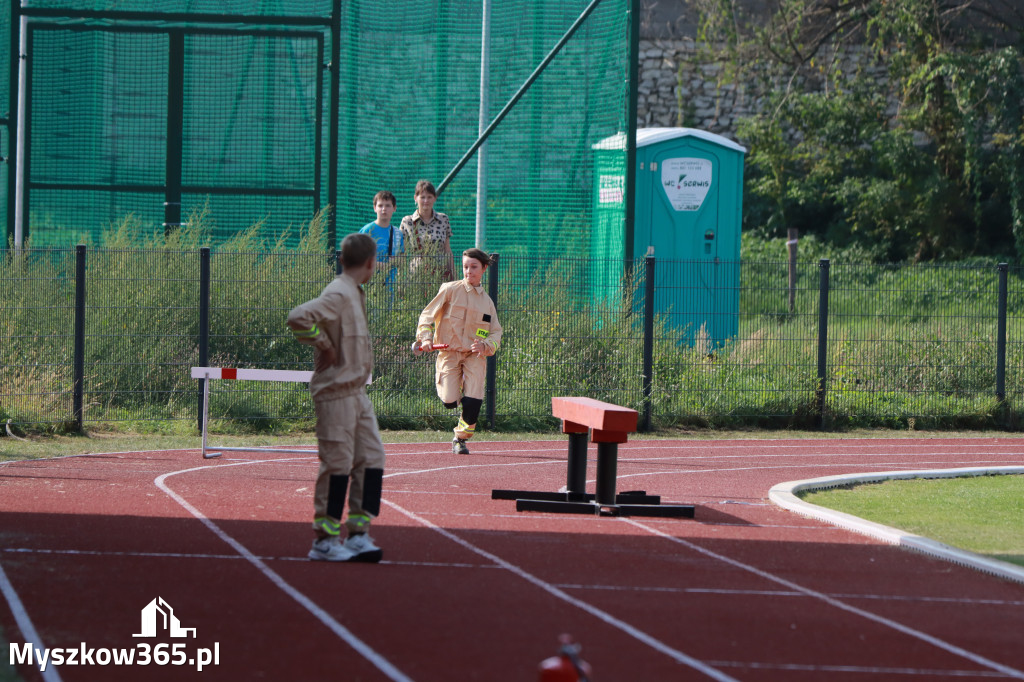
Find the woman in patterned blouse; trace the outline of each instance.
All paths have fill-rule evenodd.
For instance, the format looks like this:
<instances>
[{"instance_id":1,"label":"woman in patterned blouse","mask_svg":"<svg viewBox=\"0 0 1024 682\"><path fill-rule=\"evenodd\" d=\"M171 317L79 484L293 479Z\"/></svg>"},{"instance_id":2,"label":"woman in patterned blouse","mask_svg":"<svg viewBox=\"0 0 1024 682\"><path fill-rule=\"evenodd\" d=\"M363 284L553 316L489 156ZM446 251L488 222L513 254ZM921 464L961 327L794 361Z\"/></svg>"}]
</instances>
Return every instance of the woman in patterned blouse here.
<instances>
[{"instance_id":1,"label":"woman in patterned blouse","mask_svg":"<svg viewBox=\"0 0 1024 682\"><path fill-rule=\"evenodd\" d=\"M448 216L433 209L436 198L436 190L432 183L426 180L420 180L416 185L414 197L417 209L412 215L403 217L400 228L404 238L407 255L411 256L409 267L410 273L433 283L450 281L454 279L453 257L450 244L452 233Z\"/></svg>"}]
</instances>

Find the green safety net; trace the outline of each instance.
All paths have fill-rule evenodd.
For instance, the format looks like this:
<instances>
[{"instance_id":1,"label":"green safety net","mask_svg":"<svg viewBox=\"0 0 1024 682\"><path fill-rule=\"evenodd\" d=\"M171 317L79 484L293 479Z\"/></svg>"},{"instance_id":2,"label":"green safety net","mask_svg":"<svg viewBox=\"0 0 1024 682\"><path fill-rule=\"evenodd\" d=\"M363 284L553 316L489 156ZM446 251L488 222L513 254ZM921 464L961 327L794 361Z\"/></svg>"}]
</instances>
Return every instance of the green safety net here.
<instances>
[{"instance_id":1,"label":"green safety net","mask_svg":"<svg viewBox=\"0 0 1024 682\"><path fill-rule=\"evenodd\" d=\"M385 188L399 198L393 224L414 211L413 190L419 178L439 185L478 138L483 15L480 0L269 1L183 0L29 0L23 3L31 30L27 100L29 126L23 168L27 175L25 232L34 246L96 245L130 213L153 234L177 228L166 224L168 188L180 179L181 223L200 217L215 247L252 228L268 247L297 245L300 231L320 208L335 202L337 240L373 220L372 195ZM450 215L455 255L473 245L511 255L587 255L596 213L602 221L620 222L625 204L599 205L603 184L594 167L601 142L624 131L627 117L629 0L602 0L486 141L486 221L477 226L477 153L444 188L435 208ZM587 7L586 0L504 0L490 9L488 122L499 113ZM330 197L330 107L332 15L338 6L340 88L337 115L337 196ZM623 168L626 151L622 145L619 164L602 151L604 166ZM0 97L7 97L7 68ZM7 202L8 183L0 191Z\"/></svg>"}]
</instances>

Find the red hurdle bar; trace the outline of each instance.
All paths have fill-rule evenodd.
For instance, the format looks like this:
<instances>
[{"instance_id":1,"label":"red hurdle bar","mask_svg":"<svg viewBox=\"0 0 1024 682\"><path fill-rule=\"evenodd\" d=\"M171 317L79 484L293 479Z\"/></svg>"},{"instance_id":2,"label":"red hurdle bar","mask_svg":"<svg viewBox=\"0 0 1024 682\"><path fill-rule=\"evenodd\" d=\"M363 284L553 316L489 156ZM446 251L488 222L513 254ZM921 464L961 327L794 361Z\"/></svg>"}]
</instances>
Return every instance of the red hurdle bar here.
<instances>
[{"instance_id":1,"label":"red hurdle bar","mask_svg":"<svg viewBox=\"0 0 1024 682\"><path fill-rule=\"evenodd\" d=\"M616 516L651 516L681 518L692 518L695 514L693 505L660 505L660 497L646 494L645 490L616 493L618 444L627 442L628 434L636 431L638 412L631 409L585 397L552 397L552 414L562 420L562 432L569 435L566 492L523 491L519 490L492 490L492 499L516 499L516 511L539 511ZM588 436L590 441L596 443L598 451L596 495L586 493L586 475Z\"/></svg>"}]
</instances>

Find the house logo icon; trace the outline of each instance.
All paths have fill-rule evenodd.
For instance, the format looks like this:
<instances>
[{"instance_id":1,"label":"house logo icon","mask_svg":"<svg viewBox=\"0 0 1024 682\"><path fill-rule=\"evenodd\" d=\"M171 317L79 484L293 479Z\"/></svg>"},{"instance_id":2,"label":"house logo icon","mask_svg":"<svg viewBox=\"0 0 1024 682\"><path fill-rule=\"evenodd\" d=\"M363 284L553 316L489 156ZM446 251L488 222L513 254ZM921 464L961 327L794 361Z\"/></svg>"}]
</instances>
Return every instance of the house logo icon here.
<instances>
[{"instance_id":1,"label":"house logo icon","mask_svg":"<svg viewBox=\"0 0 1024 682\"><path fill-rule=\"evenodd\" d=\"M161 597L157 597L141 610L141 633L132 635L135 637L156 637L159 631L166 631L170 637L179 638L196 637L196 628L182 628L178 618L174 615L173 608L165 601Z\"/></svg>"}]
</instances>

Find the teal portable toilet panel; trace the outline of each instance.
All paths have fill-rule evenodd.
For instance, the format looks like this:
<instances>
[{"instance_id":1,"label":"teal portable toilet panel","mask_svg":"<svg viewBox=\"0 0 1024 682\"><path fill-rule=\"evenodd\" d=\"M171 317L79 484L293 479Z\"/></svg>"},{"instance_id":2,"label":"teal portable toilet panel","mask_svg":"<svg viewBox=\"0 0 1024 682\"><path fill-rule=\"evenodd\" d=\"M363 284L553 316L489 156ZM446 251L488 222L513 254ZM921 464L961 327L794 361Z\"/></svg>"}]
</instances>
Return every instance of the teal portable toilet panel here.
<instances>
[{"instance_id":1,"label":"teal portable toilet panel","mask_svg":"<svg viewBox=\"0 0 1024 682\"><path fill-rule=\"evenodd\" d=\"M625 253L625 134L619 133L594 144L594 184L592 216L592 223L589 239L590 262L588 277L592 300L598 303L613 302L621 299L621 287L625 259L633 255Z\"/></svg>"},{"instance_id":2,"label":"teal portable toilet panel","mask_svg":"<svg viewBox=\"0 0 1024 682\"><path fill-rule=\"evenodd\" d=\"M641 258L652 249L657 261L655 311L665 316L680 335L681 342L693 343L702 337L708 345L719 345L738 333L739 261L744 148L725 138L702 131L684 128L654 128L637 130L637 196L634 229L634 257Z\"/></svg>"}]
</instances>

